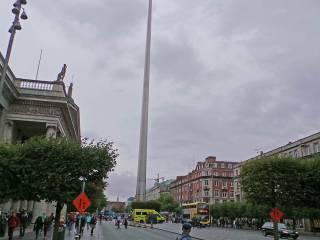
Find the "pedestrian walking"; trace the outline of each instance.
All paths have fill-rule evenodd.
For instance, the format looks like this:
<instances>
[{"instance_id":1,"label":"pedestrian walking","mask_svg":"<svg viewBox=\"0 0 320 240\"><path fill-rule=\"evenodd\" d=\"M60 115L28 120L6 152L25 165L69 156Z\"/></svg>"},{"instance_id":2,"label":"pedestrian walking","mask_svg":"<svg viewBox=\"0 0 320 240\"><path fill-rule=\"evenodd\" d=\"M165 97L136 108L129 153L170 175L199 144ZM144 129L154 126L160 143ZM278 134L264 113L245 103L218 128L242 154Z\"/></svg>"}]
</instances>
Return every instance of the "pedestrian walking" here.
<instances>
[{"instance_id":1,"label":"pedestrian walking","mask_svg":"<svg viewBox=\"0 0 320 240\"><path fill-rule=\"evenodd\" d=\"M125 218L123 223L125 227L126 230L128 226L128 222L127 218Z\"/></svg>"},{"instance_id":2,"label":"pedestrian walking","mask_svg":"<svg viewBox=\"0 0 320 240\"><path fill-rule=\"evenodd\" d=\"M93 215L91 219L90 226L91 224L91 237L93 234L93 232L96 226L97 220L95 215Z\"/></svg>"},{"instance_id":3,"label":"pedestrian walking","mask_svg":"<svg viewBox=\"0 0 320 240\"><path fill-rule=\"evenodd\" d=\"M51 224L50 217L45 217L43 224L43 227L44 239L46 239L47 233L49 229Z\"/></svg>"},{"instance_id":4,"label":"pedestrian walking","mask_svg":"<svg viewBox=\"0 0 320 240\"><path fill-rule=\"evenodd\" d=\"M75 218L75 227L76 233L78 236L80 231L80 227L81 215L80 214L77 214Z\"/></svg>"},{"instance_id":5,"label":"pedestrian walking","mask_svg":"<svg viewBox=\"0 0 320 240\"><path fill-rule=\"evenodd\" d=\"M35 239L37 240L39 235L39 232L42 231L44 222L43 218L40 216L38 216L35 221L34 225L34 229L32 230L34 230L36 234L36 238Z\"/></svg>"},{"instance_id":6,"label":"pedestrian walking","mask_svg":"<svg viewBox=\"0 0 320 240\"><path fill-rule=\"evenodd\" d=\"M2 213L1 209L0 212L0 237L3 237L5 234L6 229L7 221L6 215Z\"/></svg>"},{"instance_id":7,"label":"pedestrian walking","mask_svg":"<svg viewBox=\"0 0 320 240\"><path fill-rule=\"evenodd\" d=\"M27 212L23 210L21 214L20 215L20 237L23 237L25 234L25 230L28 224L28 216Z\"/></svg>"},{"instance_id":8,"label":"pedestrian walking","mask_svg":"<svg viewBox=\"0 0 320 240\"><path fill-rule=\"evenodd\" d=\"M14 211L10 217L9 216L8 223L8 234L9 240L12 240L13 236L13 233L15 229L19 226L20 226L20 220L17 216L15 212Z\"/></svg>"},{"instance_id":9,"label":"pedestrian walking","mask_svg":"<svg viewBox=\"0 0 320 240\"><path fill-rule=\"evenodd\" d=\"M88 230L89 230L91 219L92 218L90 214L89 213L86 217L87 229Z\"/></svg>"},{"instance_id":10,"label":"pedestrian walking","mask_svg":"<svg viewBox=\"0 0 320 240\"><path fill-rule=\"evenodd\" d=\"M49 226L48 230L50 230L55 219L55 217L53 213L51 213L51 214L48 218L49 222Z\"/></svg>"},{"instance_id":11,"label":"pedestrian walking","mask_svg":"<svg viewBox=\"0 0 320 240\"><path fill-rule=\"evenodd\" d=\"M75 218L74 214L70 213L68 213L67 218L67 225L69 232L71 232L74 222Z\"/></svg>"},{"instance_id":12,"label":"pedestrian walking","mask_svg":"<svg viewBox=\"0 0 320 240\"><path fill-rule=\"evenodd\" d=\"M182 227L182 234L175 239L178 240L192 240L191 236L190 235L191 230L192 226L190 223L184 223Z\"/></svg>"},{"instance_id":13,"label":"pedestrian walking","mask_svg":"<svg viewBox=\"0 0 320 240\"><path fill-rule=\"evenodd\" d=\"M86 217L83 213L83 215L81 215L80 224L80 234L83 234L86 223Z\"/></svg>"},{"instance_id":14,"label":"pedestrian walking","mask_svg":"<svg viewBox=\"0 0 320 240\"><path fill-rule=\"evenodd\" d=\"M118 229L120 229L121 218L120 214L117 218L116 222L117 224Z\"/></svg>"}]
</instances>

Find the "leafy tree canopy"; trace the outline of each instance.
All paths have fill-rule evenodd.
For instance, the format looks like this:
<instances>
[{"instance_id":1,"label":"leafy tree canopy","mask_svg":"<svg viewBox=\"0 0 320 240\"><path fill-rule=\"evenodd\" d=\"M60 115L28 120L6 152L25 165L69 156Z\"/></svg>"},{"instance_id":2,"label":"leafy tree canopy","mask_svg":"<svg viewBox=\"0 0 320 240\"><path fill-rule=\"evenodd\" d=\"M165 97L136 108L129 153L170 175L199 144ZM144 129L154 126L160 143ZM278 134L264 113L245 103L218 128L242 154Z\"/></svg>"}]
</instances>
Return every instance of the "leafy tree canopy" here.
<instances>
[{"instance_id":1,"label":"leafy tree canopy","mask_svg":"<svg viewBox=\"0 0 320 240\"><path fill-rule=\"evenodd\" d=\"M250 163L245 164L241 171L241 183L247 200L252 203L273 206L281 205L292 206L302 205L304 196L303 197L304 187L303 180L306 176L305 167L301 159L287 158L271 157L248 162Z\"/></svg>"}]
</instances>

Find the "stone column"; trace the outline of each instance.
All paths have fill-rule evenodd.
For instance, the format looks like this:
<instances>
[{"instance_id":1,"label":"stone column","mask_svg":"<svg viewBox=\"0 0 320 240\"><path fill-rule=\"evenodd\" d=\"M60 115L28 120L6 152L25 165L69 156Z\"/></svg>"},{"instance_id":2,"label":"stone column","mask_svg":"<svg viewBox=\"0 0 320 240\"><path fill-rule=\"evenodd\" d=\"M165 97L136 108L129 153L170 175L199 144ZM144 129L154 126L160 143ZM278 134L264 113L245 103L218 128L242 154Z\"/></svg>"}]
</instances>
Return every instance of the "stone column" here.
<instances>
[{"instance_id":1,"label":"stone column","mask_svg":"<svg viewBox=\"0 0 320 240\"><path fill-rule=\"evenodd\" d=\"M12 200L9 200L9 201L5 203L2 210L4 211L2 212L9 213L11 211L12 205Z\"/></svg>"},{"instance_id":2,"label":"stone column","mask_svg":"<svg viewBox=\"0 0 320 240\"><path fill-rule=\"evenodd\" d=\"M13 123L14 125L13 121L9 120L6 120L4 125L3 134L3 140L7 143L12 143L13 139L12 140L13 134Z\"/></svg>"},{"instance_id":3,"label":"stone column","mask_svg":"<svg viewBox=\"0 0 320 240\"><path fill-rule=\"evenodd\" d=\"M33 210L34 201L28 201L27 204L27 210L28 212L32 212Z\"/></svg>"},{"instance_id":4,"label":"stone column","mask_svg":"<svg viewBox=\"0 0 320 240\"><path fill-rule=\"evenodd\" d=\"M20 207L21 211L23 208L23 210L27 210L28 204L27 206L28 202L27 200L22 200L24 201L21 201Z\"/></svg>"},{"instance_id":5,"label":"stone column","mask_svg":"<svg viewBox=\"0 0 320 240\"><path fill-rule=\"evenodd\" d=\"M20 208L21 201L19 199L18 201L14 201L12 205L12 211L17 212L19 212Z\"/></svg>"},{"instance_id":6,"label":"stone column","mask_svg":"<svg viewBox=\"0 0 320 240\"><path fill-rule=\"evenodd\" d=\"M7 110L5 108L1 108L3 109L0 109L0 140L4 140L4 134L5 122L7 114Z\"/></svg>"}]
</instances>

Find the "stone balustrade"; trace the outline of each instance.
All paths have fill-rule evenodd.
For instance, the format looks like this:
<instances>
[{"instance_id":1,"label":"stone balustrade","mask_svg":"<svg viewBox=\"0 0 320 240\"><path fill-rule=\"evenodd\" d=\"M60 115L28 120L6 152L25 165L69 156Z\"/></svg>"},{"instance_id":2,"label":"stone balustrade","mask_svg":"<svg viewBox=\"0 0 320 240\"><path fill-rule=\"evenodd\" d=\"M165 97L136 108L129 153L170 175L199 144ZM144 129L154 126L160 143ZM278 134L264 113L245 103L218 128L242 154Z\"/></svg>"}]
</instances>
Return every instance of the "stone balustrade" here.
<instances>
[{"instance_id":1,"label":"stone balustrade","mask_svg":"<svg viewBox=\"0 0 320 240\"><path fill-rule=\"evenodd\" d=\"M53 89L54 84L50 83L34 82L25 81L21 81L20 84L20 88L32 89L39 90L52 91Z\"/></svg>"}]
</instances>

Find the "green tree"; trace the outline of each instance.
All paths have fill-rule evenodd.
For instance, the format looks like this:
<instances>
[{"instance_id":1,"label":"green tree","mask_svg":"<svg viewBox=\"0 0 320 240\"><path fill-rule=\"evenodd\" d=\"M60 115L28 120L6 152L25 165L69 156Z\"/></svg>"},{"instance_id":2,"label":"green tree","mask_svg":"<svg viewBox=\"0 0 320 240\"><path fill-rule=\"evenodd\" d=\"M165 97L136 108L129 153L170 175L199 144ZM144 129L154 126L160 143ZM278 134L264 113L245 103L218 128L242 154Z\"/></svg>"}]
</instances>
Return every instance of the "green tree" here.
<instances>
[{"instance_id":1,"label":"green tree","mask_svg":"<svg viewBox=\"0 0 320 240\"><path fill-rule=\"evenodd\" d=\"M304 187L302 183L302 180L305 175L305 169L300 159L288 158L282 158L274 156L249 162L242 168L241 175L241 183L247 199L250 203L269 206L270 211L272 207L279 207L283 206L292 207L301 205L303 197L302 195ZM277 223L275 223L275 239L279 239L277 228Z\"/></svg>"},{"instance_id":2,"label":"green tree","mask_svg":"<svg viewBox=\"0 0 320 240\"><path fill-rule=\"evenodd\" d=\"M9 150L9 157L13 151L16 155L10 159L12 163L8 163L8 167L12 172L8 173L15 176L14 182L8 181L8 185L9 191L0 193L0 199L3 195L9 198L16 199L33 200L37 201L44 200L50 202L56 202L55 226L53 239L56 239L60 214L64 204L70 204L75 197L80 193L82 184L80 178L86 179L87 185L91 183L105 187L105 179L109 171L112 171L116 163L117 154L117 150L113 148L113 143L105 141L95 142L89 142L85 138L81 143L68 139L56 139L34 138L23 144L12 145L13 150ZM1 165L7 163L1 159Z\"/></svg>"},{"instance_id":3,"label":"green tree","mask_svg":"<svg viewBox=\"0 0 320 240\"><path fill-rule=\"evenodd\" d=\"M299 159L287 158L271 157L249 162L243 168L241 172L241 183L247 199L250 202L254 204L265 204L271 207L284 205L289 206L294 206L301 203L303 189L302 180L304 176L304 169L303 165Z\"/></svg>"},{"instance_id":4,"label":"green tree","mask_svg":"<svg viewBox=\"0 0 320 240\"><path fill-rule=\"evenodd\" d=\"M179 212L179 203L175 201L171 195L170 194L162 193L160 196L159 200L158 200L161 204L161 211L172 212L176 213Z\"/></svg>"},{"instance_id":5,"label":"green tree","mask_svg":"<svg viewBox=\"0 0 320 240\"><path fill-rule=\"evenodd\" d=\"M302 192L303 197L302 198L303 206L306 206L312 208L316 208L320 209L320 202L319 198L320 194L320 157L319 155L315 155L314 157L310 159L306 159L304 162L305 172L304 170L304 175L302 179L302 183L301 183L303 187Z\"/></svg>"},{"instance_id":6,"label":"green tree","mask_svg":"<svg viewBox=\"0 0 320 240\"><path fill-rule=\"evenodd\" d=\"M153 209L159 212L161 208L161 203L159 201L153 200L151 201L140 202L136 201L132 202L131 205L132 209Z\"/></svg>"}]
</instances>

